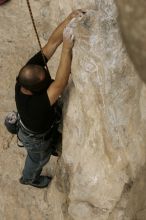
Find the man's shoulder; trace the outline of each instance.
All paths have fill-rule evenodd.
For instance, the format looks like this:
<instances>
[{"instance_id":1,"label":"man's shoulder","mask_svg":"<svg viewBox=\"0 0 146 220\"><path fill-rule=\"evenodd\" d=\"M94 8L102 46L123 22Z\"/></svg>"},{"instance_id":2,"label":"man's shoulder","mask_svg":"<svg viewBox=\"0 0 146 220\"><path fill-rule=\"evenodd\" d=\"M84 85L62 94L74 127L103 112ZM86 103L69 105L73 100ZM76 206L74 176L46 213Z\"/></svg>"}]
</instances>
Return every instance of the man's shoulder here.
<instances>
[{"instance_id":1,"label":"man's shoulder","mask_svg":"<svg viewBox=\"0 0 146 220\"><path fill-rule=\"evenodd\" d=\"M41 51L38 52L34 55L27 61L26 65L35 64L33 65L38 65L44 67L48 61L48 60L45 56L44 54L43 56Z\"/></svg>"}]
</instances>

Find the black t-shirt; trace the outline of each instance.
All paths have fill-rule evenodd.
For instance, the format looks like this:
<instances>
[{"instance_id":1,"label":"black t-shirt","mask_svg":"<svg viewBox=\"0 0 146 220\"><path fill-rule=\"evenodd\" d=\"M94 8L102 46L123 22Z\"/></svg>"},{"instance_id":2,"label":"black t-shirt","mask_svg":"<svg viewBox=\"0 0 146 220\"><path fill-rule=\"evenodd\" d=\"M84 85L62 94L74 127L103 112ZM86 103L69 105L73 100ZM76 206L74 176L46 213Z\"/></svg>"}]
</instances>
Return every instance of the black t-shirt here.
<instances>
[{"instance_id":1,"label":"black t-shirt","mask_svg":"<svg viewBox=\"0 0 146 220\"><path fill-rule=\"evenodd\" d=\"M47 93L47 91L43 91L45 92L39 94L29 95L23 94L20 90L20 86L18 82L16 82L15 89L15 99L18 112L23 123L27 128L35 132L42 132L50 128L55 118L54 107L50 105L50 102ZM42 57L41 52L39 52L33 56L27 63L28 64L34 64L39 65L44 67L45 66L44 61ZM45 58L46 63L48 62L47 58Z\"/></svg>"}]
</instances>

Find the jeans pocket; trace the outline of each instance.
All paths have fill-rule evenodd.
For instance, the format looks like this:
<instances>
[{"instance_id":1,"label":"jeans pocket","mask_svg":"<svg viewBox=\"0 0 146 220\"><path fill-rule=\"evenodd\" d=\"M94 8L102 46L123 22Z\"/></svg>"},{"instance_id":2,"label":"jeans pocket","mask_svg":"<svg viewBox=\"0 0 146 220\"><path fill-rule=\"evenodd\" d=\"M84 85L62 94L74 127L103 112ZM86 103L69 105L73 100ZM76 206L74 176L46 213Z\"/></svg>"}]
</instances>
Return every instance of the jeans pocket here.
<instances>
[{"instance_id":1,"label":"jeans pocket","mask_svg":"<svg viewBox=\"0 0 146 220\"><path fill-rule=\"evenodd\" d=\"M40 137L33 135L26 134L20 129L19 128L18 136L21 141L26 149L26 150L30 150L30 151L38 153L41 152L45 151L49 151L51 144L51 139L45 140L44 137Z\"/></svg>"},{"instance_id":2,"label":"jeans pocket","mask_svg":"<svg viewBox=\"0 0 146 220\"><path fill-rule=\"evenodd\" d=\"M25 143L24 147L25 145L26 148L27 149L37 153L41 152L42 150L41 145L42 147L42 140L40 139L39 141L37 138L37 140L34 138L30 138L29 140L25 141L24 145Z\"/></svg>"}]
</instances>

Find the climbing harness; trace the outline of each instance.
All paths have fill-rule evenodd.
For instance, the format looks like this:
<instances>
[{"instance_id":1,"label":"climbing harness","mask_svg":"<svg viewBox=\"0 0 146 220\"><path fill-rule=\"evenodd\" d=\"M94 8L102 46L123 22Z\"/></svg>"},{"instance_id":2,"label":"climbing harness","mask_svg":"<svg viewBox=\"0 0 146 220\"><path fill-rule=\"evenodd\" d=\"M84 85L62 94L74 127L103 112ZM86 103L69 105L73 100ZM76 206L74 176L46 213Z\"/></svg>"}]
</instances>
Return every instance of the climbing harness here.
<instances>
[{"instance_id":1,"label":"climbing harness","mask_svg":"<svg viewBox=\"0 0 146 220\"><path fill-rule=\"evenodd\" d=\"M28 8L31 19L33 26L36 36L40 49L41 53L45 66L45 67L47 71L48 72L49 72L48 67L45 60L45 56L44 56L41 44L37 29L35 23L32 11L31 6L29 0L26 0L26 1Z\"/></svg>"}]
</instances>

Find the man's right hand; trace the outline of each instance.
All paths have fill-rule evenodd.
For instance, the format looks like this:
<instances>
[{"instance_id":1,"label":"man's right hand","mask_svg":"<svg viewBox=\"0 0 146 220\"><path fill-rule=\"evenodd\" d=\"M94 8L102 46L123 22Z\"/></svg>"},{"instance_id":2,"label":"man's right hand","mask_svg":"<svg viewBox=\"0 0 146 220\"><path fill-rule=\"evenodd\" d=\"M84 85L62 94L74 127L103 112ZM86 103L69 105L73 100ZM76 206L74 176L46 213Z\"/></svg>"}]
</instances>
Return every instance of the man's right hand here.
<instances>
[{"instance_id":1,"label":"man's right hand","mask_svg":"<svg viewBox=\"0 0 146 220\"><path fill-rule=\"evenodd\" d=\"M64 29L63 34L63 49L72 49L72 48L74 45L74 38L73 29L70 27L68 26Z\"/></svg>"}]
</instances>

